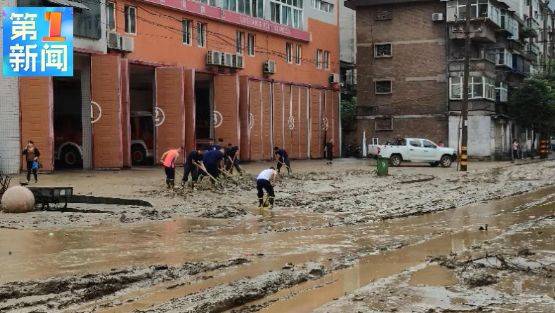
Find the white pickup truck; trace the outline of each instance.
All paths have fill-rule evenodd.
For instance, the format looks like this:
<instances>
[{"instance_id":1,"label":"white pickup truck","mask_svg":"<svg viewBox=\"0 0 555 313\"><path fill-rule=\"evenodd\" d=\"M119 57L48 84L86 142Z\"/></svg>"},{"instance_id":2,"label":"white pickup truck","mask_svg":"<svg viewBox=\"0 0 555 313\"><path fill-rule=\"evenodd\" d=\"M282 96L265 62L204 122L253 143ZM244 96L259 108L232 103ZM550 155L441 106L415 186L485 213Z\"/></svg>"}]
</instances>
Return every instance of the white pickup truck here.
<instances>
[{"instance_id":1,"label":"white pickup truck","mask_svg":"<svg viewBox=\"0 0 555 313\"><path fill-rule=\"evenodd\" d=\"M389 158L391 166L398 166L403 162L424 162L428 163L432 166L436 166L449 167L456 158L456 153L454 149L450 148L440 147L430 140L418 138L404 138L392 144L380 145L368 145L368 155L372 157L378 157Z\"/></svg>"}]
</instances>

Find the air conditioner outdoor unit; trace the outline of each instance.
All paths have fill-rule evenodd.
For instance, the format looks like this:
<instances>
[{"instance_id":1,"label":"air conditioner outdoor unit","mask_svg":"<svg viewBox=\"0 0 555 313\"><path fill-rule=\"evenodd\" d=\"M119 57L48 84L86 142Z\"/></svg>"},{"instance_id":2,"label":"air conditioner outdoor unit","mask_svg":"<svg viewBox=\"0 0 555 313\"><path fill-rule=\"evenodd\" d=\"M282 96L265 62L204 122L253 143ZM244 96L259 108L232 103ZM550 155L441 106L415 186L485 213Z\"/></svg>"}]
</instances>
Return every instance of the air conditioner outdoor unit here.
<instances>
[{"instance_id":1,"label":"air conditioner outdoor unit","mask_svg":"<svg viewBox=\"0 0 555 313\"><path fill-rule=\"evenodd\" d=\"M340 79L339 74L335 73L333 73L329 75L328 80L330 84L335 84L340 82Z\"/></svg>"},{"instance_id":2,"label":"air conditioner outdoor unit","mask_svg":"<svg viewBox=\"0 0 555 313\"><path fill-rule=\"evenodd\" d=\"M122 45L121 37L120 35L114 32L108 32L107 45L108 48L111 49L121 50L121 43Z\"/></svg>"},{"instance_id":3,"label":"air conditioner outdoor unit","mask_svg":"<svg viewBox=\"0 0 555 313\"><path fill-rule=\"evenodd\" d=\"M133 52L134 48L134 39L133 37L125 36L120 36L121 44L120 46L122 51L131 52Z\"/></svg>"},{"instance_id":4,"label":"air conditioner outdoor unit","mask_svg":"<svg viewBox=\"0 0 555 313\"><path fill-rule=\"evenodd\" d=\"M237 55L233 55L233 66L234 68L238 68L240 69L244 68L244 59L242 55L241 55L235 54Z\"/></svg>"},{"instance_id":5,"label":"air conditioner outdoor unit","mask_svg":"<svg viewBox=\"0 0 555 313\"><path fill-rule=\"evenodd\" d=\"M208 51L206 58L206 61L207 65L214 65L218 66L222 65L222 53L218 51Z\"/></svg>"},{"instance_id":6,"label":"air conditioner outdoor unit","mask_svg":"<svg viewBox=\"0 0 555 313\"><path fill-rule=\"evenodd\" d=\"M222 54L222 58L223 60L222 65L228 67L233 67L233 55L229 53L224 53Z\"/></svg>"},{"instance_id":7,"label":"air conditioner outdoor unit","mask_svg":"<svg viewBox=\"0 0 555 313\"><path fill-rule=\"evenodd\" d=\"M433 13L432 16L432 21L436 22L439 21L444 21L444 17L443 13Z\"/></svg>"},{"instance_id":8,"label":"air conditioner outdoor unit","mask_svg":"<svg viewBox=\"0 0 555 313\"><path fill-rule=\"evenodd\" d=\"M268 60L264 62L263 67L263 72L266 74L274 74L276 71L276 65L275 61L269 60Z\"/></svg>"}]
</instances>

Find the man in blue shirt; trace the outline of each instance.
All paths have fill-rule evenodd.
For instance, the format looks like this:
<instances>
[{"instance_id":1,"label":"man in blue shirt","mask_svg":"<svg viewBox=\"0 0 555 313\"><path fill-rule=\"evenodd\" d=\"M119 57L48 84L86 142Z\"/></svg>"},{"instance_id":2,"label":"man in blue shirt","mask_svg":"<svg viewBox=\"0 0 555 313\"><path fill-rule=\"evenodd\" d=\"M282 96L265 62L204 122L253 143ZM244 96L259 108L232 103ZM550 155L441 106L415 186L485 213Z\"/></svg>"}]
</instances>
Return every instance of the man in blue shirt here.
<instances>
[{"instance_id":1,"label":"man in blue shirt","mask_svg":"<svg viewBox=\"0 0 555 313\"><path fill-rule=\"evenodd\" d=\"M220 173L220 169L223 167L223 163L224 153L223 149L218 150L204 151L202 160L207 173L211 175L215 179L217 179Z\"/></svg>"},{"instance_id":2,"label":"man in blue shirt","mask_svg":"<svg viewBox=\"0 0 555 313\"><path fill-rule=\"evenodd\" d=\"M277 160L277 172L280 173L280 170L283 165L287 166L288 174L291 174L291 168L289 159L286 150L282 148L274 147L274 156Z\"/></svg>"}]
</instances>

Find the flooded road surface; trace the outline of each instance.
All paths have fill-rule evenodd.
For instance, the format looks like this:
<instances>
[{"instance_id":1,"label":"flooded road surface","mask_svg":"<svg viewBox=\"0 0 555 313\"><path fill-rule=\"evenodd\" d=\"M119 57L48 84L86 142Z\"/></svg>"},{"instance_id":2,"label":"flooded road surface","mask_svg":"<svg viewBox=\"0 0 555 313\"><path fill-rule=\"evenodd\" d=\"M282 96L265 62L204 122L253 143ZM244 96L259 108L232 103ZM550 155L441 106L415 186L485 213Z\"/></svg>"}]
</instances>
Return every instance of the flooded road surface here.
<instances>
[{"instance_id":1,"label":"flooded road surface","mask_svg":"<svg viewBox=\"0 0 555 313\"><path fill-rule=\"evenodd\" d=\"M143 309L219 285L281 269L286 263L299 264L311 261L329 265L334 262L345 262L343 267L350 266L349 260L358 259L353 266L336 270L325 276L281 290L272 295L248 304L250 306L259 304L263 312L309 312L379 278L387 277L423 263L427 257L461 251L476 243L495 237L512 225L536 218L554 215L555 204L515 208L555 193L555 188L551 187L543 190L506 199L430 214L366 224L329 227L324 219L318 215L297 214L289 211L277 211L273 217L256 217L245 220L179 219L167 222L143 224L128 227L102 226L91 228L44 231L16 230L0 230L0 282L23 281L105 271L116 268L157 264L178 265L188 261L226 260L236 258L247 258L250 262L241 266L208 272L205 279L178 285L174 282L166 282L118 294L115 298L120 305L113 307L102 307L103 301L107 304L115 302L114 298L73 306L70 311L129 311ZM415 284L449 284L454 278L440 268L429 267L417 272L410 281ZM488 231L479 231L477 227L489 224Z\"/></svg>"}]
</instances>

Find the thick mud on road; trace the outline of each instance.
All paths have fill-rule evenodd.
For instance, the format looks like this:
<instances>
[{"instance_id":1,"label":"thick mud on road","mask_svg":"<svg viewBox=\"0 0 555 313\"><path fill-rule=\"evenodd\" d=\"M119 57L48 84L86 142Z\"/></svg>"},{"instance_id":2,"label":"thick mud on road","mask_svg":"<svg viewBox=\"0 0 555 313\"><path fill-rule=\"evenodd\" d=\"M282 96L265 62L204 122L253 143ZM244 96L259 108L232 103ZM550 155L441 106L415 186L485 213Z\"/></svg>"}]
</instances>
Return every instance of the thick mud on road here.
<instances>
[{"instance_id":1,"label":"thick mud on road","mask_svg":"<svg viewBox=\"0 0 555 313\"><path fill-rule=\"evenodd\" d=\"M372 172L349 169L325 172L302 172L283 180L278 186L279 204L270 215L253 208L252 191L242 179L218 192L200 191L193 196L187 192L160 191L147 197L155 206L149 215L157 218L136 218L133 207L89 219L95 227L71 226L60 212L32 213L40 222L29 224L29 216L2 214L3 222L21 229L0 229L0 312L313 312L400 312L519 311L529 307L538 312L552 312L553 298L555 187L555 162L515 166L488 166L465 175L428 168L404 168L383 179L376 178ZM178 205L163 209L159 206L165 196L169 204L181 198Z\"/></svg>"}]
</instances>

